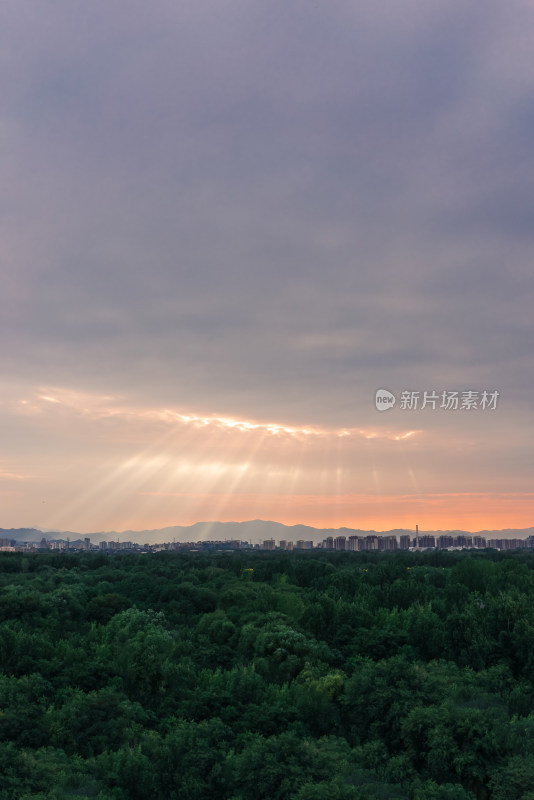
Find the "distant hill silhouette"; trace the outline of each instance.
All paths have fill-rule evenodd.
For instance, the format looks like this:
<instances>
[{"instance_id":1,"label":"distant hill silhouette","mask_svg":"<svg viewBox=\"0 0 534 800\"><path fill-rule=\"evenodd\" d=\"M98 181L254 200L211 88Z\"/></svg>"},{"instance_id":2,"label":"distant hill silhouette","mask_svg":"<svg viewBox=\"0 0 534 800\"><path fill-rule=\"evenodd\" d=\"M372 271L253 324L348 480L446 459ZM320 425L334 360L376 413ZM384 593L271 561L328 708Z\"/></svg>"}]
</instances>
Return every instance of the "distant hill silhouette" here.
<instances>
[{"instance_id":1,"label":"distant hill silhouette","mask_svg":"<svg viewBox=\"0 0 534 800\"><path fill-rule=\"evenodd\" d=\"M18 542L40 542L43 537L48 541L65 541L69 538L72 543L88 537L94 545L102 541L128 541L139 544L152 544L175 541L180 542L188 542L237 539L254 544L268 539L296 541L301 539L312 542L316 545L328 536L351 535L365 536L370 534L399 536L405 534L416 535L413 529L394 529L382 531L355 529L345 527L337 528L317 528L301 524L287 525L275 521L251 520L252 521L234 522L204 521L188 526L170 526L159 529L114 531L83 533L72 531L56 531L37 527L0 529L0 538L14 539ZM522 529L510 529L473 531L453 530L419 530L419 534L439 535L443 534L458 535L479 535L488 538L525 538L530 535L534 535L534 527Z\"/></svg>"}]
</instances>

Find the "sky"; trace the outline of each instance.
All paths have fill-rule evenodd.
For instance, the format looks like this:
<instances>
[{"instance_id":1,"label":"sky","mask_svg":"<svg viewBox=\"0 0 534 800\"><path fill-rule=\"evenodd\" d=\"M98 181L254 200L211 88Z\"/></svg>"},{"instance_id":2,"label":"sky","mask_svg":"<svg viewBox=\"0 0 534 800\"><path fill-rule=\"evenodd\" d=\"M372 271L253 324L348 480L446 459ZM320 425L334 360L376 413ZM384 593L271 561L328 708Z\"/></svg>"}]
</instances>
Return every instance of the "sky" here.
<instances>
[{"instance_id":1,"label":"sky","mask_svg":"<svg viewBox=\"0 0 534 800\"><path fill-rule=\"evenodd\" d=\"M70 0L23 3L7 0L0 11L0 527L34 526L83 532L156 528L199 521L264 519L326 527L482 530L534 526L534 158L533 1L415 0L378 3L368 0L230 0L74 3ZM394 408L377 411L375 393L383 388L395 396ZM440 407L453 391L459 408Z\"/></svg>"}]
</instances>

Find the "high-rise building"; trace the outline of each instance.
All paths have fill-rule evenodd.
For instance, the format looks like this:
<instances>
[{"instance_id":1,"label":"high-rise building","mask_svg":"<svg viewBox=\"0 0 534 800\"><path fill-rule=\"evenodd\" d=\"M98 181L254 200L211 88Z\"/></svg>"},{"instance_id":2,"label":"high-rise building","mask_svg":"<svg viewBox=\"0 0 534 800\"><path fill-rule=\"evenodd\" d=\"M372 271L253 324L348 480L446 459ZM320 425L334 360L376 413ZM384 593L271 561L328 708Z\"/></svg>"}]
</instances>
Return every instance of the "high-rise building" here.
<instances>
[{"instance_id":1,"label":"high-rise building","mask_svg":"<svg viewBox=\"0 0 534 800\"><path fill-rule=\"evenodd\" d=\"M454 540L452 536L448 534L443 534L438 537L438 547L442 549L447 549L445 548L453 547L454 543Z\"/></svg>"},{"instance_id":2,"label":"high-rise building","mask_svg":"<svg viewBox=\"0 0 534 800\"><path fill-rule=\"evenodd\" d=\"M422 549L435 548L435 537L431 535L420 535L417 538L418 544L417 546Z\"/></svg>"},{"instance_id":3,"label":"high-rise building","mask_svg":"<svg viewBox=\"0 0 534 800\"><path fill-rule=\"evenodd\" d=\"M383 549L389 551L394 551L398 549L398 544L396 535L390 535L388 536L382 537L383 543Z\"/></svg>"},{"instance_id":4,"label":"high-rise building","mask_svg":"<svg viewBox=\"0 0 534 800\"><path fill-rule=\"evenodd\" d=\"M344 536L339 536L335 538L334 545L334 549L337 550L343 550L343 552L346 548L346 537Z\"/></svg>"},{"instance_id":5,"label":"high-rise building","mask_svg":"<svg viewBox=\"0 0 534 800\"><path fill-rule=\"evenodd\" d=\"M379 537L376 535L369 535L360 540L361 547L358 549L365 550L379 550Z\"/></svg>"}]
</instances>

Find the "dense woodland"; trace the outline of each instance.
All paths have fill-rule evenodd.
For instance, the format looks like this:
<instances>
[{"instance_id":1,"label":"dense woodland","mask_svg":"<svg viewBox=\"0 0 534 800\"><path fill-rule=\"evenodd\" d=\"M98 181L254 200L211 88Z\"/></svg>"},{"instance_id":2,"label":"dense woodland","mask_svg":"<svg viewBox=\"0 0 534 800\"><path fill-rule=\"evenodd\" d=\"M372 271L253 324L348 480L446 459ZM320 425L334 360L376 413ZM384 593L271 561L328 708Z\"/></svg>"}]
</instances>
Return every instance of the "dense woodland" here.
<instances>
[{"instance_id":1,"label":"dense woodland","mask_svg":"<svg viewBox=\"0 0 534 800\"><path fill-rule=\"evenodd\" d=\"M171 553L133 555L1 553L0 561L0 800L95 798L102 800L373 800L534 800L534 554L485 552L371 553Z\"/></svg>"}]
</instances>

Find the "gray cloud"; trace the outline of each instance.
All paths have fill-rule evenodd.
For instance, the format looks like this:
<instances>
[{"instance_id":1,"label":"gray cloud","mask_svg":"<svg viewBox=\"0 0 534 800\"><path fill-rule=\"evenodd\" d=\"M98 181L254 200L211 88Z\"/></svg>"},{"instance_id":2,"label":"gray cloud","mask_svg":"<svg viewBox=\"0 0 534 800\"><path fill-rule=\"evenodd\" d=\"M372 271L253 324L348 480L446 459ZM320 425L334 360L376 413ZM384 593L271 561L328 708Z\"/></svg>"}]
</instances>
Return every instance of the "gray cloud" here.
<instances>
[{"instance_id":1,"label":"gray cloud","mask_svg":"<svg viewBox=\"0 0 534 800\"><path fill-rule=\"evenodd\" d=\"M6 248L5 305L0 316L3 374L43 382L128 393L142 402L161 401L251 417L299 419L342 425L373 416L369 393L386 381L398 388L482 387L488 382L504 391L522 414L532 409L531 307L532 197L531 139L533 115L529 32L534 11L524 2L475 4L411 2L397 6L363 3L218 3L92 4L81 9L63 1L23 11L13 4L5 12L4 71L10 75L0 120L5 140L4 229Z\"/></svg>"}]
</instances>

